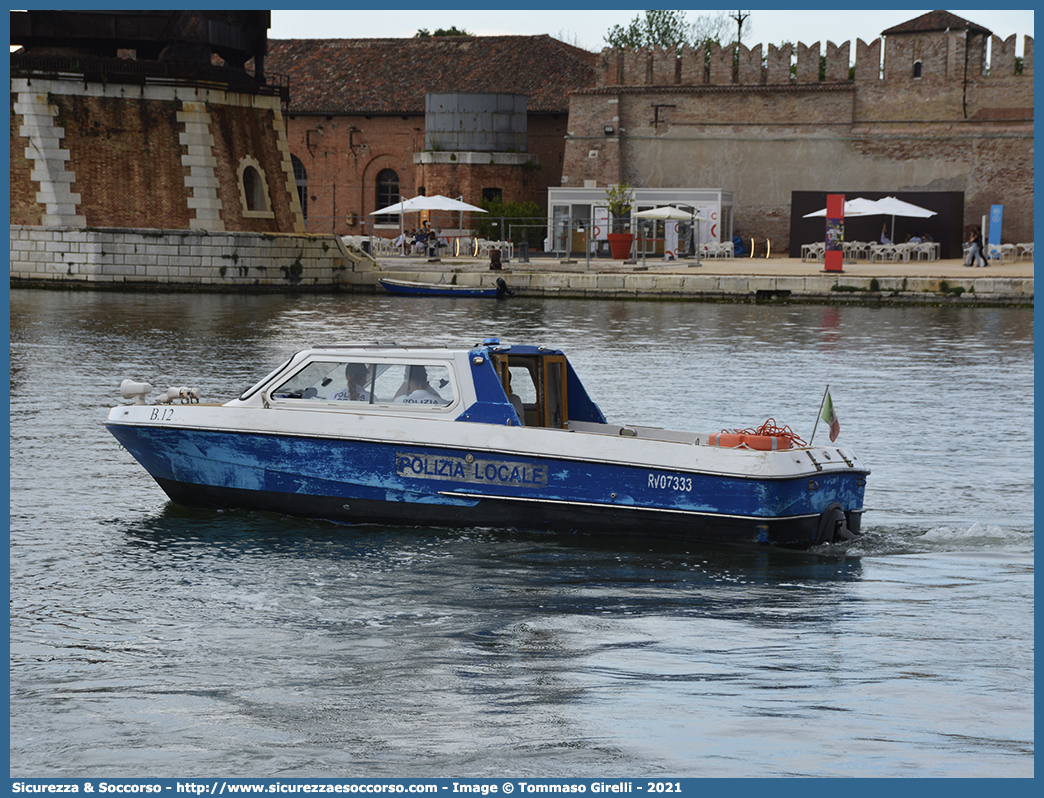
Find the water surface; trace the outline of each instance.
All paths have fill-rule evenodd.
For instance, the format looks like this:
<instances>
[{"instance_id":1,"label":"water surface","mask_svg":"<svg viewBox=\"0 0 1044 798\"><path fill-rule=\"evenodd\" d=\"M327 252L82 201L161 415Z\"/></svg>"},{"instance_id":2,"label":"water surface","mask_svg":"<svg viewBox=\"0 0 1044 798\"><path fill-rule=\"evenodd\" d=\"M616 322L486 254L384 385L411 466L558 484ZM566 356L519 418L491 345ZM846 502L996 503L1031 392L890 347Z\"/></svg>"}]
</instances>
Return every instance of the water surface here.
<instances>
[{"instance_id":1,"label":"water surface","mask_svg":"<svg viewBox=\"0 0 1044 798\"><path fill-rule=\"evenodd\" d=\"M11 774L21 776L1033 776L1033 312L1015 309L770 306L653 302L127 294L15 290L11 298ZM208 400L230 399L304 345L363 339L472 344L489 335L562 347L610 420L711 431L774 420L809 438L827 382L842 426L838 443L854 448L870 470L862 539L813 554L737 551L458 529L351 528L260 513L191 511L175 506L103 429L124 376L166 385L199 385Z\"/></svg>"}]
</instances>

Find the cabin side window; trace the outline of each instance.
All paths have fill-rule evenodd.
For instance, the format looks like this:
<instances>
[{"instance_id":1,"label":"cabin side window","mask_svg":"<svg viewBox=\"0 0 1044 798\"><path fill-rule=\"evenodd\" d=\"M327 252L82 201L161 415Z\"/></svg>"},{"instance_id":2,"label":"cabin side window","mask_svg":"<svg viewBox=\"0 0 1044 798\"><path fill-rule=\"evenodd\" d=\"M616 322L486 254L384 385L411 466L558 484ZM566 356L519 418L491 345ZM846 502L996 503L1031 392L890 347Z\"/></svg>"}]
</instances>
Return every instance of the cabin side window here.
<instances>
[{"instance_id":1,"label":"cabin side window","mask_svg":"<svg viewBox=\"0 0 1044 798\"><path fill-rule=\"evenodd\" d=\"M391 406L402 405L414 410L418 406L446 407L454 402L455 394L449 366L441 365L407 364L399 363L370 363L359 361L312 361L270 392L273 399L296 399L329 402L356 402Z\"/></svg>"},{"instance_id":2,"label":"cabin side window","mask_svg":"<svg viewBox=\"0 0 1044 798\"><path fill-rule=\"evenodd\" d=\"M455 396L449 368L443 365L423 364L383 364L384 366L374 383L375 403L410 406L412 410L417 406L446 406L453 403Z\"/></svg>"},{"instance_id":3,"label":"cabin side window","mask_svg":"<svg viewBox=\"0 0 1044 798\"><path fill-rule=\"evenodd\" d=\"M371 386L374 369L372 364L355 361L312 361L270 393L274 399L299 399L323 401L346 401L371 402Z\"/></svg>"}]
</instances>

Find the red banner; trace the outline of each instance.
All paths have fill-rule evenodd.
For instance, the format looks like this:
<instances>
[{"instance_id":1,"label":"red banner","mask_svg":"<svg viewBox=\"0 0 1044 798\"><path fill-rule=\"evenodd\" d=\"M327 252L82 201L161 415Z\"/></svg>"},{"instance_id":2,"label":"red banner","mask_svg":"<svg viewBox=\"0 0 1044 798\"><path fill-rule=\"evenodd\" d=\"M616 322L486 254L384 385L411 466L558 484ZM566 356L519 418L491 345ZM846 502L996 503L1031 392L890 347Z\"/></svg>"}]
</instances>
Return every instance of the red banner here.
<instances>
[{"instance_id":1,"label":"red banner","mask_svg":"<svg viewBox=\"0 0 1044 798\"><path fill-rule=\"evenodd\" d=\"M825 271L839 272L843 270L844 214L845 195L836 194L828 194L826 209L826 230L824 264Z\"/></svg>"}]
</instances>

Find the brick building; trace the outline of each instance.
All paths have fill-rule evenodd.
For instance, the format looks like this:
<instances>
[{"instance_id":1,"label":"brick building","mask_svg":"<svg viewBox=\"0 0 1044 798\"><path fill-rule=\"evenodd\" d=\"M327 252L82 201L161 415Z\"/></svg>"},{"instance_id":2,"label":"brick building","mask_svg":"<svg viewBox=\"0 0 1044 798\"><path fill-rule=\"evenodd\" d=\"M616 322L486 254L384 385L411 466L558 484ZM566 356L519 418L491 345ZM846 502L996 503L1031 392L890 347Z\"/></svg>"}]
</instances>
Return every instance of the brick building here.
<instances>
[{"instance_id":1,"label":"brick building","mask_svg":"<svg viewBox=\"0 0 1044 798\"><path fill-rule=\"evenodd\" d=\"M11 55L10 159L11 163L11 225L72 228L147 228L271 233L304 230L286 139L281 104L286 98L286 86L267 80L264 69L269 11L123 11L11 12L11 43L22 47Z\"/></svg>"},{"instance_id":2,"label":"brick building","mask_svg":"<svg viewBox=\"0 0 1044 798\"><path fill-rule=\"evenodd\" d=\"M474 205L484 197L500 197L506 202L534 201L545 208L548 188L561 182L570 91L594 86L597 55L545 36L450 37L375 39L269 40L267 68L289 76L292 91L286 130L309 232L365 233L370 212L418 194L456 196ZM390 234L398 228L398 219L378 219L374 232ZM510 137L482 137L481 132L501 131L506 125Z\"/></svg>"},{"instance_id":3,"label":"brick building","mask_svg":"<svg viewBox=\"0 0 1044 798\"><path fill-rule=\"evenodd\" d=\"M1026 36L1023 62L1016 68L1015 35L1003 41L984 28L945 11L935 11L883 32L878 40L855 42L854 69L850 71L851 43L775 46L687 48L601 51L596 85L571 94L562 186L605 186L623 182L642 187L718 186L735 194L734 229L746 237L771 238L774 252L788 248L792 191L963 192L965 225L976 224L994 203L1004 205L1004 241L1033 241L1033 39ZM988 71L985 52L989 40L991 52Z\"/></svg>"}]
</instances>

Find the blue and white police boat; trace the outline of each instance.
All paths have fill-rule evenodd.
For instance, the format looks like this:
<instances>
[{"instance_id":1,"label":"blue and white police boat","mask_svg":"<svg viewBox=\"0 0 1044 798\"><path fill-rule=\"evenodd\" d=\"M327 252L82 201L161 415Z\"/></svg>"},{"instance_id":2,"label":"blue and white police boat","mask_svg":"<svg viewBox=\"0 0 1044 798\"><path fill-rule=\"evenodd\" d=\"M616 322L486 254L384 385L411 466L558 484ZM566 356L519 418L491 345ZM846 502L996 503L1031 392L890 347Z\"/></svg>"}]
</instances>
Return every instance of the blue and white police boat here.
<instances>
[{"instance_id":1,"label":"blue and white police boat","mask_svg":"<svg viewBox=\"0 0 1044 798\"><path fill-rule=\"evenodd\" d=\"M867 471L851 450L833 445L808 445L785 429L696 433L608 422L560 349L508 344L491 338L469 348L420 347L382 343L358 343L302 350L236 398L221 404L201 402L198 388L171 388L151 398L152 385L124 379L120 393L131 402L111 408L106 427L176 503L195 508L247 508L353 524L483 527L803 549L851 538L859 532Z\"/></svg>"}]
</instances>

